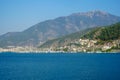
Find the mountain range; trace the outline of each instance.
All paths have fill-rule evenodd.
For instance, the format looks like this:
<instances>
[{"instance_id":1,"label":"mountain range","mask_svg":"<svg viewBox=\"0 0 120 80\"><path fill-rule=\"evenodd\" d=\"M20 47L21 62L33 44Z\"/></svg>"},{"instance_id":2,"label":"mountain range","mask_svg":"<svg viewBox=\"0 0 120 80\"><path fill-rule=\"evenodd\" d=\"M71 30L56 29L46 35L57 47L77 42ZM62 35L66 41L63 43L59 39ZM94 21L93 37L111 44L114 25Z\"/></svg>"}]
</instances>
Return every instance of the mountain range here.
<instances>
[{"instance_id":1,"label":"mountain range","mask_svg":"<svg viewBox=\"0 0 120 80\"><path fill-rule=\"evenodd\" d=\"M118 16L112 15L112 14L101 11L88 11L90 12L75 13L68 16L59 17L55 19L51 20L47 20L34 25L31 27L21 32L9 32L5 34L0 36L0 47L5 48L9 46L38 46L42 43L46 42L46 41L50 40L63 36L76 32L88 29L88 28L92 28L96 27L109 25L117 22L120 22L120 17Z\"/></svg>"}]
</instances>

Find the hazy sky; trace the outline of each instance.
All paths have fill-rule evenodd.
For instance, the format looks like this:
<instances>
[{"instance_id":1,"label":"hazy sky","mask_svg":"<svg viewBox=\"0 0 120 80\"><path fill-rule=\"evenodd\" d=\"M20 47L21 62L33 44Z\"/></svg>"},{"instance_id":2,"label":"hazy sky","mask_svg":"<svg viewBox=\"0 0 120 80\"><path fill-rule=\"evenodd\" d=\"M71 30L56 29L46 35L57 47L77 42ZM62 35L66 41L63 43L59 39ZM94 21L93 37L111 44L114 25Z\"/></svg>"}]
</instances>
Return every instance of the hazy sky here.
<instances>
[{"instance_id":1,"label":"hazy sky","mask_svg":"<svg viewBox=\"0 0 120 80\"><path fill-rule=\"evenodd\" d=\"M49 19L53 19L60 16L64 16L68 15L72 13L80 12L84 12L94 10L100 10L111 13L115 15L116 15L120 16L120 0L0 0L0 35L5 33L8 32L16 31L20 31L24 30L33 25L39 22Z\"/></svg>"}]
</instances>

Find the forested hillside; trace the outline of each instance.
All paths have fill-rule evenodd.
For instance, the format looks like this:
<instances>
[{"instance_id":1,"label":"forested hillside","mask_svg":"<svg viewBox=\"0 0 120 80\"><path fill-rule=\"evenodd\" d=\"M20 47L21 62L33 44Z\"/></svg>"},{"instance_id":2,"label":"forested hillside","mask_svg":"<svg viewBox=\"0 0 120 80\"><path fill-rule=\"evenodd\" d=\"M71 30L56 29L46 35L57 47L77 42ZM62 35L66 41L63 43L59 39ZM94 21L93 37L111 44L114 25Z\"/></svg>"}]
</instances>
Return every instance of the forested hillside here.
<instances>
[{"instance_id":1,"label":"forested hillside","mask_svg":"<svg viewBox=\"0 0 120 80\"><path fill-rule=\"evenodd\" d=\"M109 26L101 27L103 28L98 28L86 33L82 38L91 39L97 39L105 41L110 40L114 40L120 38L120 22Z\"/></svg>"}]
</instances>

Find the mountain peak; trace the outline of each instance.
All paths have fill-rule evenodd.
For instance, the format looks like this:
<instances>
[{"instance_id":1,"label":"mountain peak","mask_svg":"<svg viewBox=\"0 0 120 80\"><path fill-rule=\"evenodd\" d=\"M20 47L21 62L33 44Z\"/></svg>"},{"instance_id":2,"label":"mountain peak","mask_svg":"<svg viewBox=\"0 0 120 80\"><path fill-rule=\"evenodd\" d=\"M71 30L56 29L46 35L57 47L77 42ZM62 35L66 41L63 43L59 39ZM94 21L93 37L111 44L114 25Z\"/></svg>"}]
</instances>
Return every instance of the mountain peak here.
<instances>
[{"instance_id":1,"label":"mountain peak","mask_svg":"<svg viewBox=\"0 0 120 80\"><path fill-rule=\"evenodd\" d=\"M101 15L106 16L110 14L104 11L98 10L92 10L94 11L85 12L75 13L71 15L84 16L86 16L91 17L96 15L97 16Z\"/></svg>"},{"instance_id":2,"label":"mountain peak","mask_svg":"<svg viewBox=\"0 0 120 80\"><path fill-rule=\"evenodd\" d=\"M104 11L99 10L95 10L87 13L99 14L103 15L107 15L110 14Z\"/></svg>"},{"instance_id":3,"label":"mountain peak","mask_svg":"<svg viewBox=\"0 0 120 80\"><path fill-rule=\"evenodd\" d=\"M99 10L94 10L92 11L87 12L90 13L88 12L96 13L107 14L109 14L107 12Z\"/></svg>"}]
</instances>

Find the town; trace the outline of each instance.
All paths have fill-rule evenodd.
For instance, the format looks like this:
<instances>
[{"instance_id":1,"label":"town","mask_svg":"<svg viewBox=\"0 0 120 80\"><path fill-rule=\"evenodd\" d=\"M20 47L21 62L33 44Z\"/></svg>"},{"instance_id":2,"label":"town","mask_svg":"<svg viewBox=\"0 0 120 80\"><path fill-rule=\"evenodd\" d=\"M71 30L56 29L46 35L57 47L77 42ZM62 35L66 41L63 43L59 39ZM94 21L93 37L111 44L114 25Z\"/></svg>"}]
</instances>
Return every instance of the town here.
<instances>
[{"instance_id":1,"label":"town","mask_svg":"<svg viewBox=\"0 0 120 80\"><path fill-rule=\"evenodd\" d=\"M9 46L6 48L0 48L0 52L18 52L22 53L37 52L35 53L43 52L47 52L45 53L50 52L94 52L98 53L105 52L120 52L120 40L115 40L107 42L103 42L105 43L98 41L100 40L81 39L79 39L74 41L68 42L70 43L63 46L58 47L54 45L50 46L52 47L46 48L41 48L30 46L22 46L24 47L20 46Z\"/></svg>"}]
</instances>

